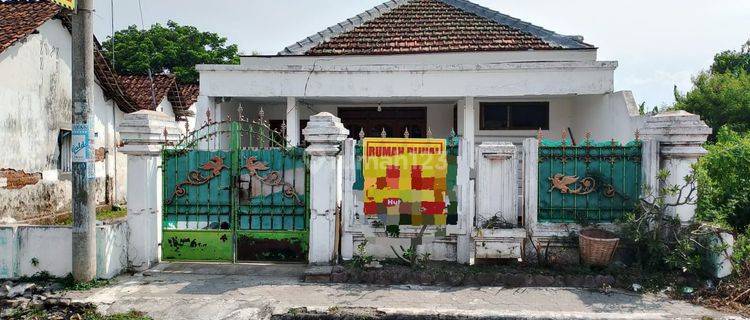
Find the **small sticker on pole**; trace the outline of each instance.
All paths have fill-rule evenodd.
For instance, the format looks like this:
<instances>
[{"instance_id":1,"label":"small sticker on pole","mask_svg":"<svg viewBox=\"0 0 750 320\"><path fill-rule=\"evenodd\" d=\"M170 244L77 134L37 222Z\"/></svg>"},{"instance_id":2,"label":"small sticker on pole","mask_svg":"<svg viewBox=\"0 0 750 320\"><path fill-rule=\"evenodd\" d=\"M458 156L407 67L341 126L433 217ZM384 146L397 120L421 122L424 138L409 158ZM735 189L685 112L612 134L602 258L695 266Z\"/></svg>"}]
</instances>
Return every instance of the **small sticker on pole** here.
<instances>
[{"instance_id":1,"label":"small sticker on pole","mask_svg":"<svg viewBox=\"0 0 750 320\"><path fill-rule=\"evenodd\" d=\"M91 158L91 154L89 144L89 128L88 124L73 124L71 140L71 148L72 162L87 162Z\"/></svg>"}]
</instances>

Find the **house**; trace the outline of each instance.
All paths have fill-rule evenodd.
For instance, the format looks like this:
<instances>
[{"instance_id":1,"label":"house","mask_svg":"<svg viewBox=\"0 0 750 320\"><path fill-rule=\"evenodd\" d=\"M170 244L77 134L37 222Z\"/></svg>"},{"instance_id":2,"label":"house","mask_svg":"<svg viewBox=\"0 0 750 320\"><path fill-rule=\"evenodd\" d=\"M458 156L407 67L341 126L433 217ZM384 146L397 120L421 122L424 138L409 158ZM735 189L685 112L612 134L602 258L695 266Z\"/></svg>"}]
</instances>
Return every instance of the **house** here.
<instances>
[{"instance_id":1,"label":"house","mask_svg":"<svg viewBox=\"0 0 750 320\"><path fill-rule=\"evenodd\" d=\"M447 137L453 130L475 144L500 138L517 143L541 130L545 137L560 138L563 131L575 141L582 141L587 131L596 140L631 140L640 120L634 99L629 91L614 91L613 77L617 61L597 61L597 48L580 37L563 35L464 0L392 0L339 23L290 45L274 56L243 56L239 65L199 65L201 81L198 122L203 124L206 108L218 119L234 115L241 104L246 117L252 118L263 108L266 119L286 122L292 142L299 142L298 127L313 114L324 111L339 117L350 132L350 137L357 138L361 132L367 137L401 137L408 130L411 137L426 137L428 130L435 137Z\"/></svg>"},{"instance_id":2,"label":"house","mask_svg":"<svg viewBox=\"0 0 750 320\"><path fill-rule=\"evenodd\" d=\"M0 151L0 215L0 221L28 221L70 209L71 189L71 159L70 154L71 132L71 48L70 20L57 5L47 1L0 1ZM191 121L190 109L195 99L194 86L180 87L171 76L155 75L153 96L148 76L118 76L97 46L95 50L95 67L96 81L92 111L92 139L95 158L96 202L100 204L120 204L125 202L126 184L126 157L117 151L120 140L117 127L125 114L140 110L161 108L178 121ZM152 97L160 99L156 105L151 103Z\"/></svg>"},{"instance_id":3,"label":"house","mask_svg":"<svg viewBox=\"0 0 750 320\"><path fill-rule=\"evenodd\" d=\"M391 0L283 48L276 56L243 55L239 65L199 65L200 81L197 122L208 127L194 141L214 140L218 143L185 145L186 154L168 155L164 193L184 197L165 205L164 237L190 238L194 229L212 225L210 221L239 221L237 236L242 239L241 230L260 231L285 229L300 246L287 249L298 254L309 240L309 262L326 264L339 255L350 260L357 246L367 242L368 252L377 257L393 256L393 247L408 247L411 239L420 235L418 225L429 226L430 243L423 243L421 251L431 253L430 258L464 263L483 258L522 258L528 231L537 242L564 238L577 217L593 212L597 222L609 224L629 209L640 193L641 181L654 177L640 161L659 157L644 153L637 131L647 125L629 91L615 91L613 80L617 62L597 60L597 47L584 41L582 36L562 35L465 0ZM192 197L223 192L200 186L182 188L203 179L182 178L206 168L219 168L206 179L219 176L220 171L231 164L235 179L242 179L244 169L252 177L259 177L256 168L264 168L272 181L285 181L288 196L309 198L309 222L288 212L299 212L262 199L275 189L250 186L241 190L263 206L256 213L239 205L230 206L219 215L208 214L216 205ZM281 131L292 146L306 147L311 156L309 188L293 188L297 175L279 160L290 154L256 153L265 137L237 139L243 135L257 135L247 123L232 127L232 134L211 134L229 132L226 121L247 118ZM179 252L168 246L161 251L165 258L252 260L257 249L238 240L236 246L220 243L206 254ZM365 163L364 148L376 156L379 150L422 150L416 144L434 143L430 150L441 150L430 168L396 157ZM508 230L477 232L491 218L513 227ZM365 138L412 138L381 142L384 149L369 149ZM224 158L229 147L239 156L240 167ZM705 126L693 118L697 140L704 138ZM194 162L205 150L217 156L213 161ZM452 139L415 141L426 137ZM309 237L295 232L309 228ZM618 192L626 201L612 200ZM578 175L593 174L584 181Z\"/></svg>"}]
</instances>

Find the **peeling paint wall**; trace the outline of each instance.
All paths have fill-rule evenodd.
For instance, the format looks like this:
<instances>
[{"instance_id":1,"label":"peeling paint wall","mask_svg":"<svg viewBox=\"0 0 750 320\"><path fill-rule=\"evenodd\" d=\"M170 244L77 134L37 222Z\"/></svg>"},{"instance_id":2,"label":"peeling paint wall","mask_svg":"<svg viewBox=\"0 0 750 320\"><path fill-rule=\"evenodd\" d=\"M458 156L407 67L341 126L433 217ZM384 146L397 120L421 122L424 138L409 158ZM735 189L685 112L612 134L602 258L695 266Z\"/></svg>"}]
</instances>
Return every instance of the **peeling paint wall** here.
<instances>
[{"instance_id":1,"label":"peeling paint wall","mask_svg":"<svg viewBox=\"0 0 750 320\"><path fill-rule=\"evenodd\" d=\"M11 226L7 227L0 227L0 279L17 278L23 276L31 276L39 272L45 271L56 277L66 277L72 270L72 232L71 227L63 226ZM128 229L126 221L109 225L96 226L97 254L97 278L109 279L121 273L128 265L127 254L127 245Z\"/></svg>"},{"instance_id":2,"label":"peeling paint wall","mask_svg":"<svg viewBox=\"0 0 750 320\"><path fill-rule=\"evenodd\" d=\"M0 53L0 127L0 169L7 169L0 176L0 222L9 218L20 220L47 215L59 211L69 210L71 189L70 174L58 170L59 155L58 138L62 130L71 130L71 35L59 20L52 19L40 26L37 33L32 34ZM95 85L93 110L91 120L94 149L103 148L104 159L96 163L96 198L98 203L105 203L108 196L117 202L125 202L125 155L120 155L115 166L116 122L123 118L123 113L115 107L113 101L106 99L100 87ZM118 190L113 193L115 171L117 175ZM23 181L18 180L19 172L25 173Z\"/></svg>"}]
</instances>

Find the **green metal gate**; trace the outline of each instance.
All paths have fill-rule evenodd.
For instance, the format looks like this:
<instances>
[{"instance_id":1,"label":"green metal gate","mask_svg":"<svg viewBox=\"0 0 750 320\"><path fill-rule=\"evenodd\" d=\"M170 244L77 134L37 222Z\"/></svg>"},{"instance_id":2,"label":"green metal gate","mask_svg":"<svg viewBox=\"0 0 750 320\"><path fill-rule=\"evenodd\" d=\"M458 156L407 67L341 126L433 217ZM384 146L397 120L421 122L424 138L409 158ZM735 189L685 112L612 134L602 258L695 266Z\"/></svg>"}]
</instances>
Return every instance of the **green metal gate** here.
<instances>
[{"instance_id":1,"label":"green metal gate","mask_svg":"<svg viewBox=\"0 0 750 320\"><path fill-rule=\"evenodd\" d=\"M641 141L636 140L623 145L615 141L595 142L587 138L583 144L573 145L567 140L558 141L542 140L539 146L538 189L538 220L542 222L612 222L635 208L641 193Z\"/></svg>"},{"instance_id":2,"label":"green metal gate","mask_svg":"<svg viewBox=\"0 0 750 320\"><path fill-rule=\"evenodd\" d=\"M309 205L308 201L309 187L308 159L303 148L289 145L283 133L285 129L283 123L279 131L273 130L262 118L258 121L248 121L241 118L237 121L211 122L209 113L209 121L188 135L179 144L165 148L162 159L163 189L162 258L168 260L212 261L306 261L308 247Z\"/></svg>"}]
</instances>

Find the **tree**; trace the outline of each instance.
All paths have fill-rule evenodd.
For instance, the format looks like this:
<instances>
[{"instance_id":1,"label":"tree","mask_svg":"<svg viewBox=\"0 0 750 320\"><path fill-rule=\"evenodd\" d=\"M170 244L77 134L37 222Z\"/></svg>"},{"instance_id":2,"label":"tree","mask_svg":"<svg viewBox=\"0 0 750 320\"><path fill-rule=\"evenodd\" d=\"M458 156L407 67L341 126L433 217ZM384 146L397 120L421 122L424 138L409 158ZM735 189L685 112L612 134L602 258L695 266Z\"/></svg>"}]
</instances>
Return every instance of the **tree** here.
<instances>
[{"instance_id":1,"label":"tree","mask_svg":"<svg viewBox=\"0 0 750 320\"><path fill-rule=\"evenodd\" d=\"M110 37L102 44L105 56L112 60L113 42L115 57L115 68L118 73L125 74L147 74L149 70L155 73L167 72L175 75L179 83L198 83L199 75L195 68L195 64L235 64L239 62L238 49L236 45L227 45L227 39L215 33L199 31L196 27L180 25L173 21L168 21L166 27L158 23L153 25L147 30L140 30L134 25L115 33L114 38Z\"/></svg>"},{"instance_id":2,"label":"tree","mask_svg":"<svg viewBox=\"0 0 750 320\"><path fill-rule=\"evenodd\" d=\"M715 55L714 62L711 67L711 73L730 73L737 74L741 71L748 73L750 73L750 40L748 40L742 47L740 51L725 51Z\"/></svg>"},{"instance_id":3,"label":"tree","mask_svg":"<svg viewBox=\"0 0 750 320\"><path fill-rule=\"evenodd\" d=\"M700 115L710 126L717 129L721 127L726 126L738 132L750 132L750 41L739 51L728 51L717 54L709 71L702 72L693 78L693 88L687 93L683 95L676 91L675 96L676 102L674 108L683 110Z\"/></svg>"}]
</instances>

